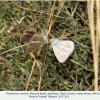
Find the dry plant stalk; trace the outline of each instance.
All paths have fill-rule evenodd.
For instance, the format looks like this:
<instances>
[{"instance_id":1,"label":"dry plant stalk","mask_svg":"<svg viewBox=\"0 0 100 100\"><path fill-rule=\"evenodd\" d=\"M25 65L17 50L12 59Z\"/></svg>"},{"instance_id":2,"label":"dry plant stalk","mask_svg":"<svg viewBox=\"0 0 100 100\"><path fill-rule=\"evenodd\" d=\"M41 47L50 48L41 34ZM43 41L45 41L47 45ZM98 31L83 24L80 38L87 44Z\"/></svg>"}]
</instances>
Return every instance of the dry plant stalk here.
<instances>
[{"instance_id":1,"label":"dry plant stalk","mask_svg":"<svg viewBox=\"0 0 100 100\"><path fill-rule=\"evenodd\" d=\"M98 74L99 60L99 51L100 47L99 49L100 45L99 42L100 44L100 1L98 0L96 0L97 14L97 18L96 29L97 27L96 34L96 45L97 59L98 63L97 64L97 68L95 68L95 76L97 79L94 81L97 81L97 87L95 87L95 91L96 90L98 89L99 91L98 87L99 88L98 84Z\"/></svg>"},{"instance_id":2,"label":"dry plant stalk","mask_svg":"<svg viewBox=\"0 0 100 100\"><path fill-rule=\"evenodd\" d=\"M49 28L46 33L46 36L49 37L51 30L56 20L56 19L60 13L65 1L61 2L61 5L58 11L56 17L55 15L55 19L54 17L55 3L56 2L55 0L51 11L51 13L48 21L50 24L49 23ZM39 82L38 91L40 91L42 83L44 72L46 65L46 61L47 55L49 44L47 44L45 57L44 60L44 65L41 71L42 71L41 74ZM60 2L59 1L59 3L60 3ZM51 22L49 22L49 21L50 21Z\"/></svg>"},{"instance_id":3,"label":"dry plant stalk","mask_svg":"<svg viewBox=\"0 0 100 100\"><path fill-rule=\"evenodd\" d=\"M8 50L1 53L0 55L2 55L15 49L28 45L26 44L22 45L21 45Z\"/></svg>"},{"instance_id":4,"label":"dry plant stalk","mask_svg":"<svg viewBox=\"0 0 100 100\"><path fill-rule=\"evenodd\" d=\"M97 91L98 89L98 61L99 63L98 58L98 53L99 55L98 51L99 53L98 48L99 50L98 41L99 43L98 39L98 35L100 31L99 29L98 31L98 26L99 24L98 23L100 23L100 20L98 18L100 18L100 14L99 14L98 9L99 11L98 6L100 8L98 4L100 3L97 4L97 28L96 32L95 34L94 23L94 1L93 0L91 1L87 1L88 16L89 18L89 24L91 36L92 48L93 52L93 56L94 70L94 79L95 77L94 86L94 90ZM99 2L100 1L96 1L96 4L98 2ZM98 17L98 13L99 15Z\"/></svg>"},{"instance_id":5,"label":"dry plant stalk","mask_svg":"<svg viewBox=\"0 0 100 100\"><path fill-rule=\"evenodd\" d=\"M44 60L44 66L43 66L41 71L40 78L38 86L38 91L40 91L42 83L44 72L46 64L46 60L48 48L49 45L47 44L45 57ZM52 24L54 12L55 5L55 1L54 3L51 11L51 13L48 20L49 26L49 28L46 33L46 35L48 38L51 31L52 25L54 24Z\"/></svg>"},{"instance_id":6,"label":"dry plant stalk","mask_svg":"<svg viewBox=\"0 0 100 100\"><path fill-rule=\"evenodd\" d=\"M25 90L28 90L29 85L32 75L34 71L34 66L35 68L36 62L35 55L32 53L30 53L30 56L34 59L31 71L29 76L28 81L26 85Z\"/></svg>"}]
</instances>

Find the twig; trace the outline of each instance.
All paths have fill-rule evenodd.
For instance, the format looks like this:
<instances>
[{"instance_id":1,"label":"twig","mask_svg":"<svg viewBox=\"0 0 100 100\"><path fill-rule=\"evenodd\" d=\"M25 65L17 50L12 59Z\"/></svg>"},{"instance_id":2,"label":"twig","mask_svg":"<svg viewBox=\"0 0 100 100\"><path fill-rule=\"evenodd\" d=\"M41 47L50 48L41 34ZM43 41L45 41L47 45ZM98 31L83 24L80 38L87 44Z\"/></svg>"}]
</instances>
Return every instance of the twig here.
<instances>
[{"instance_id":1,"label":"twig","mask_svg":"<svg viewBox=\"0 0 100 100\"><path fill-rule=\"evenodd\" d=\"M44 72L46 65L46 61L47 55L49 44L47 44L45 57L44 60L44 67L43 65L42 70L39 82L38 90L42 89L41 88L43 78L44 74ZM53 16L53 14L51 11L51 16L50 17L52 17L52 18L50 18L48 18L53 20L49 20L51 21L50 22L49 29L46 34L46 36L50 36L49 35L54 24L56 20L56 19L60 12L62 7L63 7L64 3L63 1L60 8L61 9L59 9L57 14L55 18L53 19L52 19L53 17L52 16ZM52 10L53 11L55 7L54 8L55 4L55 1L52 8Z\"/></svg>"},{"instance_id":2,"label":"twig","mask_svg":"<svg viewBox=\"0 0 100 100\"><path fill-rule=\"evenodd\" d=\"M8 52L21 47L28 45L26 44L22 45L16 47L3 52L3 53L0 54L1 55L2 55Z\"/></svg>"},{"instance_id":3,"label":"twig","mask_svg":"<svg viewBox=\"0 0 100 100\"><path fill-rule=\"evenodd\" d=\"M34 58L34 59L32 67L28 80L27 84L25 88L26 92L28 89L29 85L32 75L33 74L35 65L37 60Z\"/></svg>"},{"instance_id":4,"label":"twig","mask_svg":"<svg viewBox=\"0 0 100 100\"><path fill-rule=\"evenodd\" d=\"M88 71L93 72L92 68L91 70L84 67L84 66L73 60L71 60L72 62L76 64L81 66L83 68Z\"/></svg>"},{"instance_id":5,"label":"twig","mask_svg":"<svg viewBox=\"0 0 100 100\"><path fill-rule=\"evenodd\" d=\"M67 34L59 38L50 39L49 43L55 41L53 40L59 39L60 40L65 39L78 32L86 30L89 30L89 28L85 28L83 29L77 30ZM90 37L85 37L88 38Z\"/></svg>"},{"instance_id":6,"label":"twig","mask_svg":"<svg viewBox=\"0 0 100 100\"><path fill-rule=\"evenodd\" d=\"M39 68L40 72L40 77L38 85L38 92L41 88L41 84L42 80L41 70L41 67L39 63L39 61L37 61L37 64Z\"/></svg>"},{"instance_id":7,"label":"twig","mask_svg":"<svg viewBox=\"0 0 100 100\"><path fill-rule=\"evenodd\" d=\"M44 60L44 67L42 67L41 74L40 73L40 78L38 86L38 91L40 91L43 78L45 66L46 66L46 61L45 63L46 60L48 47L48 44L47 44L45 57ZM46 35L47 36L49 37L49 34L51 30L52 25L51 27L52 23L51 25L53 19L53 15L55 6L55 2L54 2L51 12L48 22L49 24L50 22L49 27L49 28Z\"/></svg>"},{"instance_id":8,"label":"twig","mask_svg":"<svg viewBox=\"0 0 100 100\"><path fill-rule=\"evenodd\" d=\"M98 43L96 42L99 40L96 40L98 35L97 36L97 32L95 36L94 25L94 0L92 1L87 1L88 6L87 4L87 6L89 19L89 24L91 35L92 48L93 52L93 56L94 70L94 90L97 91L98 89L98 46L97 48ZM99 10L98 8L97 10ZM100 23L100 22L99 21L99 23ZM100 26L99 25L99 27L100 27Z\"/></svg>"}]
</instances>

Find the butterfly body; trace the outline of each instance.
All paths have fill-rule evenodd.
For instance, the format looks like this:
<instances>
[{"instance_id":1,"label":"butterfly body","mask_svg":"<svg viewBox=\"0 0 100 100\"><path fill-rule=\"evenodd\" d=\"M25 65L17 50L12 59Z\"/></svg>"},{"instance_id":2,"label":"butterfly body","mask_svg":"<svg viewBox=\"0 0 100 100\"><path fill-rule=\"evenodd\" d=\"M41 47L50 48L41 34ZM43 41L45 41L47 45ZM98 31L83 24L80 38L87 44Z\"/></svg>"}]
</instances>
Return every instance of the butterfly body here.
<instances>
[{"instance_id":1,"label":"butterfly body","mask_svg":"<svg viewBox=\"0 0 100 100\"><path fill-rule=\"evenodd\" d=\"M59 62L63 63L63 61L64 63L67 59L72 53L74 49L74 43L72 41L66 40L55 40L55 41L51 43L51 44L53 48L54 53Z\"/></svg>"}]
</instances>

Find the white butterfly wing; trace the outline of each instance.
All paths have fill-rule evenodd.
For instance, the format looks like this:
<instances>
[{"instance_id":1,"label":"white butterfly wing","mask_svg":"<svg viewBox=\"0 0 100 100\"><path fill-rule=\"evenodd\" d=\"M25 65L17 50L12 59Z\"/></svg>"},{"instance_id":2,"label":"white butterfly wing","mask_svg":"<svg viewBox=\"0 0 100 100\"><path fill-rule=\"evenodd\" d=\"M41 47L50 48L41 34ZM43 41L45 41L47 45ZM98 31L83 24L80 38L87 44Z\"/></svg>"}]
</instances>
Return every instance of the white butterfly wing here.
<instances>
[{"instance_id":1,"label":"white butterfly wing","mask_svg":"<svg viewBox=\"0 0 100 100\"><path fill-rule=\"evenodd\" d=\"M51 43L53 44L51 44L53 48L54 53L59 62L62 63L66 61L69 56L70 56L74 49L74 43L71 41L61 40L57 40L53 42Z\"/></svg>"}]
</instances>

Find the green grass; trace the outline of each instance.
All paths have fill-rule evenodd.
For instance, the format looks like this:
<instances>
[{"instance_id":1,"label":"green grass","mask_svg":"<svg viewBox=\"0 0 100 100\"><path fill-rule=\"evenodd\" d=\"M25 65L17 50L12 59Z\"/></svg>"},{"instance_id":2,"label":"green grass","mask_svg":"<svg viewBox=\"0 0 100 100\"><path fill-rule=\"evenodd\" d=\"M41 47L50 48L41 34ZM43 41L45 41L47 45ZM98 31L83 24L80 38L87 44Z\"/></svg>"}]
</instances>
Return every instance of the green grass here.
<instances>
[{"instance_id":1,"label":"green grass","mask_svg":"<svg viewBox=\"0 0 100 100\"><path fill-rule=\"evenodd\" d=\"M94 76L93 63L93 59L91 43L89 28L88 21L88 17L87 13L86 2L68 1L66 1L63 6L61 10L59 15L56 20L50 34L50 38L58 38L64 35L68 34L72 32L75 35L71 38L73 42L74 40L75 45L75 49L73 54L62 64L58 62L54 54L52 49L48 48L48 55L46 59L46 64L44 72L44 75L41 87L41 90L45 91L49 90L66 91L79 91L94 90L93 83L94 85ZM25 30L31 30L35 31L40 34L46 34L46 30L48 30L49 24L48 22L51 11L53 5L53 1L47 1L22 2L20 1L15 3L21 7L16 6L13 2L8 1L10 2L1 1L0 4L0 29L3 31L0 31L0 54L10 49L17 47L21 45L20 41L20 37L21 37ZM0 55L0 90L4 91L7 90L16 90L21 91L25 90L25 87L27 83L31 69L33 63L33 59L29 56L31 55L25 56L24 53L27 47L22 47L10 51ZM29 89L27 90L37 90L38 88L38 84L40 76L40 71L37 65L36 65L29 85ZM46 45L44 45L41 52L40 56L37 58L40 64L42 68L44 63L44 58L46 51ZM54 14L56 15L59 8L59 2L56 2L56 8ZM20 24L18 24L18 20L19 22L22 17L26 16ZM41 14L40 15L41 10L45 12ZM79 32L74 32L77 30ZM13 29L10 28L13 27Z\"/></svg>"}]
</instances>

